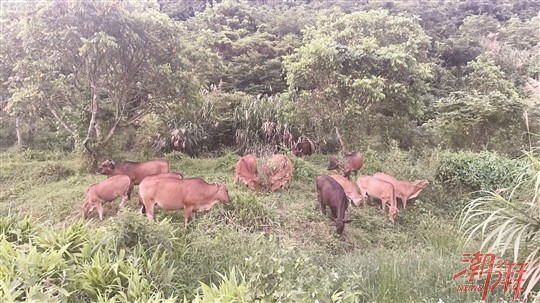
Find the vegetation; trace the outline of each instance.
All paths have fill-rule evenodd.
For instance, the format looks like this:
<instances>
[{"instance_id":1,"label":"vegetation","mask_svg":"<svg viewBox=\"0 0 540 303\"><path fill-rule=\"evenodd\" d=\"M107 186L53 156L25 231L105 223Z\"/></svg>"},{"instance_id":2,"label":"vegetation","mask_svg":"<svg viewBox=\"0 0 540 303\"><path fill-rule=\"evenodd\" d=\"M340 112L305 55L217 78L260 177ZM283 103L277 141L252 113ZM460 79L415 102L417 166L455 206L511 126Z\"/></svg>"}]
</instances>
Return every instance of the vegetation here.
<instances>
[{"instance_id":1,"label":"vegetation","mask_svg":"<svg viewBox=\"0 0 540 303\"><path fill-rule=\"evenodd\" d=\"M473 302L481 299L477 292L457 292L458 281L451 276L464 268L461 254L485 249L529 264L524 292L529 300L540 300L538 173L540 118L539 2L523 0L397 1L256 0L38 1L5 0L0 6L0 302L447 302ZM118 212L116 203L108 203L103 222L81 220L78 210L88 186L103 179L93 173L97 162L106 158L135 161L165 157L175 171L229 185L233 203L198 215L184 228L182 212L157 212L157 222L148 222L133 201L127 209ZM429 179L430 185L392 225L376 204L347 210L352 221L341 238L336 236L333 223L317 211L314 179L325 170L330 156L353 150L361 151L365 159L362 175L383 171L403 179ZM289 153L294 164L294 178L289 191L256 194L233 185L234 165L240 154L254 153L263 158L275 152ZM301 136L315 143L316 155L299 158L290 153ZM488 301L510 301L513 295L498 288L488 296Z\"/></svg>"}]
</instances>

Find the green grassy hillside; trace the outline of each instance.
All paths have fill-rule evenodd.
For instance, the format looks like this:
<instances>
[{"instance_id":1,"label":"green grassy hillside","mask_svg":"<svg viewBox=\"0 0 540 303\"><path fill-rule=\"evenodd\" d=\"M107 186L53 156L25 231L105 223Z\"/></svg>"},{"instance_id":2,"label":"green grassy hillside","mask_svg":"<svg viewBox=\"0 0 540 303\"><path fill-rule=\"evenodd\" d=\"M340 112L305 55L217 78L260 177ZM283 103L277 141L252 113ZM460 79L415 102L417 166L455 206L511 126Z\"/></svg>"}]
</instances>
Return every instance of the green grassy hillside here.
<instances>
[{"instance_id":1,"label":"green grassy hillside","mask_svg":"<svg viewBox=\"0 0 540 303\"><path fill-rule=\"evenodd\" d=\"M329 156L317 155L301 158L291 157L295 166L293 183L288 191L256 194L245 188L234 187L234 166L239 156L229 154L218 158L194 159L181 154L167 154L173 170L191 177L201 177L210 182L226 182L233 200L232 205L217 205L208 212L196 213L188 227L184 227L183 212L157 211L157 222L150 222L138 212L136 197L132 198L126 210L118 211L119 201L107 204L103 223L99 221L95 212L90 216L94 219L83 222L78 211L88 185L104 180L103 176L81 172L79 161L71 155L49 155L29 152L18 154L2 153L0 167L0 211L4 238L0 240L0 255L11 264L4 268L0 293L6 299L78 302L84 301L123 302L171 301L226 302L256 301L265 302L433 302L472 302L480 299L480 293L457 293L457 284L466 281L452 281L452 275L465 268L461 261L464 250L463 239L458 231L457 217L466 197L442 184L435 178L439 158L434 154L405 153L396 150L382 156L366 150L363 174L384 171L405 179L428 178L431 183L406 211L401 209L394 224L375 202L364 208L349 207L347 217L353 220L345 229L343 237L338 237L332 219L319 214L314 180L318 174L328 173L325 169ZM34 249L36 254L31 264L29 257ZM503 297L496 292L491 299Z\"/></svg>"}]
</instances>

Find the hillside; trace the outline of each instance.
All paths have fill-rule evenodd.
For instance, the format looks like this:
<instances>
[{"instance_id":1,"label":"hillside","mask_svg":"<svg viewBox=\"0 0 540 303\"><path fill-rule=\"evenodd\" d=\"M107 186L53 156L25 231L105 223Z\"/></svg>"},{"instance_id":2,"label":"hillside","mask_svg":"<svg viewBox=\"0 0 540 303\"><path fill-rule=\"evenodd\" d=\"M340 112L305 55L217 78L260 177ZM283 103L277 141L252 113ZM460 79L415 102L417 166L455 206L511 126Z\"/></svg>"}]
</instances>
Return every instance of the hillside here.
<instances>
[{"instance_id":1,"label":"hillside","mask_svg":"<svg viewBox=\"0 0 540 303\"><path fill-rule=\"evenodd\" d=\"M300 158L291 156L295 167L293 182L289 191L256 194L244 188L235 188L233 170L238 156L230 154L218 158L194 159L181 154L167 154L172 169L190 176L199 176L210 182L225 182L229 187L233 203L227 206L219 205L204 213L197 213L186 229L183 223L183 212L157 212L157 222L150 222L138 212L134 197L127 209L117 213L118 201L107 205L104 222L99 222L96 212L88 222L82 222L78 210L88 185L103 180L103 176L77 172L79 165L73 157L43 152L3 153L0 167L2 182L0 202L1 229L15 240L16 247L34 247L41 252L38 263L29 263L15 253L14 276L4 275L3 283L21 282L11 291L43 291L43 298L66 301L115 299L120 301L151 300L173 296L192 300L200 289L199 281L210 285L221 281L220 272L228 279L238 279L239 286L221 289L218 293L242 294L248 303L260 297L264 302L319 301L361 302L471 302L480 298L477 293L459 293L451 276L464 268L461 259L463 239L458 231L458 217L463 201L450 193L434 176L440 159L434 154L412 154L395 150L384 156L367 151L363 174L370 174L380 169L404 178L428 178L432 183L407 210L401 210L394 224L390 223L378 204L374 203L365 208L349 208L346 216L354 221L347 225L342 239L338 237L331 219L320 214L317 204L314 180L318 174L324 173L330 155L317 155ZM134 262L144 256L156 258L143 265ZM202 302L218 302L209 295L207 290ZM59 250L63 260L50 259ZM149 291L130 292L131 288L140 287ZM113 275L105 268L119 266ZM79 285L93 285L102 292ZM64 289L69 295L55 291L56 287ZM2 241L3 250L9 247L8 242ZM40 262L57 262L48 267ZM134 281L134 275L146 281ZM142 266L134 273L132 266ZM502 296L496 292L492 298Z\"/></svg>"}]
</instances>

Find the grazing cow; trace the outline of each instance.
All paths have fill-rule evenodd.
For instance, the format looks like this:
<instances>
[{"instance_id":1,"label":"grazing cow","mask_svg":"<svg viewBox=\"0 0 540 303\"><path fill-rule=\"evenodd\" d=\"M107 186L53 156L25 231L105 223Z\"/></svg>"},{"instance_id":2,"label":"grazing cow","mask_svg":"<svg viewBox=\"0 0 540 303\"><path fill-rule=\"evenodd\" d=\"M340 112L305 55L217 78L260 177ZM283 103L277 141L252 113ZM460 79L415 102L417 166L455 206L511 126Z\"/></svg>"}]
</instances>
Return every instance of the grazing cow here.
<instances>
[{"instance_id":1,"label":"grazing cow","mask_svg":"<svg viewBox=\"0 0 540 303\"><path fill-rule=\"evenodd\" d=\"M333 178L327 175L319 175L316 180L316 185L320 210L326 216L326 206L329 206L336 223L337 233L342 236L345 223L351 222L351 220L345 220L345 213L349 203L348 199L341 185Z\"/></svg>"},{"instance_id":2,"label":"grazing cow","mask_svg":"<svg viewBox=\"0 0 540 303\"><path fill-rule=\"evenodd\" d=\"M355 206L359 206L365 203L362 197L358 192L355 184L344 177L340 175L332 175L329 177L331 177L339 183L343 189L348 198L350 199Z\"/></svg>"},{"instance_id":3,"label":"grazing cow","mask_svg":"<svg viewBox=\"0 0 540 303\"><path fill-rule=\"evenodd\" d=\"M358 171L363 165L364 160L362 154L356 152L352 152L345 155L343 161L342 165L335 157L331 158L327 170L340 170L344 177L349 178L349 175L354 172L355 176Z\"/></svg>"},{"instance_id":4,"label":"grazing cow","mask_svg":"<svg viewBox=\"0 0 540 303\"><path fill-rule=\"evenodd\" d=\"M300 157L303 155L312 155L314 151L314 145L312 141L306 137L305 136L301 136L298 142L295 147L294 154L296 156Z\"/></svg>"},{"instance_id":5,"label":"grazing cow","mask_svg":"<svg viewBox=\"0 0 540 303\"><path fill-rule=\"evenodd\" d=\"M192 212L195 211L204 211L209 209L217 203L229 204L231 200L228 191L227 186L223 184L210 184L199 178L191 178L178 180L173 178L150 178L140 183L139 198L143 205L141 211L150 220L154 220L154 207L156 204L161 208L167 210L173 210L184 209L185 217L185 224L187 225Z\"/></svg>"},{"instance_id":6,"label":"grazing cow","mask_svg":"<svg viewBox=\"0 0 540 303\"><path fill-rule=\"evenodd\" d=\"M293 171L293 165L290 159L284 155L280 154L275 154L270 158L266 164L265 170L267 175L271 191L273 192L281 188L289 188L292 177Z\"/></svg>"},{"instance_id":7,"label":"grazing cow","mask_svg":"<svg viewBox=\"0 0 540 303\"><path fill-rule=\"evenodd\" d=\"M369 176L359 176L357 180L357 184L360 190L362 197L365 199L367 195L374 198L381 200L382 206L383 211L385 211L386 205L389 204L389 218L393 223L398 211L394 187L391 183Z\"/></svg>"},{"instance_id":8,"label":"grazing cow","mask_svg":"<svg viewBox=\"0 0 540 303\"><path fill-rule=\"evenodd\" d=\"M148 176L165 173L169 173L169 163L164 160L154 160L142 162L128 162L116 163L112 160L106 160L97 168L97 173L105 175L109 177L117 175L126 175L130 178L131 182L131 191L134 185L140 184L143 179Z\"/></svg>"},{"instance_id":9,"label":"grazing cow","mask_svg":"<svg viewBox=\"0 0 540 303\"><path fill-rule=\"evenodd\" d=\"M242 183L258 192L261 191L262 186L260 178L258 177L256 157L250 154L244 156L236 163L235 170L235 183L237 186L240 180Z\"/></svg>"},{"instance_id":10,"label":"grazing cow","mask_svg":"<svg viewBox=\"0 0 540 303\"><path fill-rule=\"evenodd\" d=\"M373 175L373 177L390 183L394 186L396 197L401 199L404 209L406 209L406 205L408 200L412 199L418 196L421 191L429 185L429 180L416 180L412 182L402 181L397 179L390 175L380 172Z\"/></svg>"},{"instance_id":11,"label":"grazing cow","mask_svg":"<svg viewBox=\"0 0 540 303\"><path fill-rule=\"evenodd\" d=\"M84 201L80 208L84 218L86 219L91 211L96 208L98 212L100 220L103 220L103 203L110 202L122 196L122 200L120 204L120 208L124 207L125 203L129 200L131 192L130 188L130 178L125 175L116 175L96 184L91 185L87 190L86 196Z\"/></svg>"}]
</instances>

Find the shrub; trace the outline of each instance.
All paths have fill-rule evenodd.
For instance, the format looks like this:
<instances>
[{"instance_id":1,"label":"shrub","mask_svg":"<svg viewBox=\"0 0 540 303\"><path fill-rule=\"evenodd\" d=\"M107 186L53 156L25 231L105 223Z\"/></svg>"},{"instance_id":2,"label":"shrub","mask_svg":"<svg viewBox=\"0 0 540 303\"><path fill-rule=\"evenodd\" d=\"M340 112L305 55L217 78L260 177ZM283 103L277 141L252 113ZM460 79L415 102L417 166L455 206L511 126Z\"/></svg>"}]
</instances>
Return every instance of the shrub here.
<instances>
[{"instance_id":1,"label":"shrub","mask_svg":"<svg viewBox=\"0 0 540 303\"><path fill-rule=\"evenodd\" d=\"M437 179L446 184L455 187L463 187L467 190L473 191L484 190L493 190L500 189L511 186L516 178L516 170L520 165L520 161L509 159L492 152L485 151L478 153L469 152L447 153L442 155L440 161L436 174Z\"/></svg>"},{"instance_id":2,"label":"shrub","mask_svg":"<svg viewBox=\"0 0 540 303\"><path fill-rule=\"evenodd\" d=\"M271 212L262 204L258 201L256 195L251 192L237 192L232 199L232 206L222 210L221 212L223 217L225 217L225 222L242 230L246 230L250 232L261 231L268 231L278 225L275 215Z\"/></svg>"}]
</instances>

